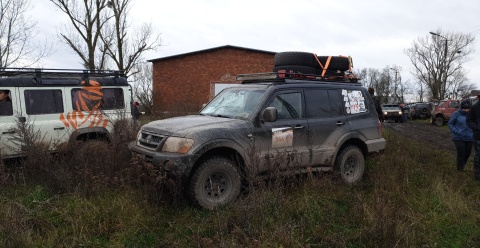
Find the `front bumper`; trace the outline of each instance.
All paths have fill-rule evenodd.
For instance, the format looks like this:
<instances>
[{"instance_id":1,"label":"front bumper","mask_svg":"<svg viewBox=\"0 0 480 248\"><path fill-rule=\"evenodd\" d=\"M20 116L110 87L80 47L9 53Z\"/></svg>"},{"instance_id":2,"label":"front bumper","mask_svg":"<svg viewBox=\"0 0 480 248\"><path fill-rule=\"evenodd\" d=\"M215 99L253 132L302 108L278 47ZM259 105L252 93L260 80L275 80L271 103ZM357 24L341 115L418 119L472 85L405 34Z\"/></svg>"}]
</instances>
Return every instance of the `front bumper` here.
<instances>
[{"instance_id":1,"label":"front bumper","mask_svg":"<svg viewBox=\"0 0 480 248\"><path fill-rule=\"evenodd\" d=\"M133 153L141 155L145 160L150 162L161 171L176 175L182 177L188 175L191 169L199 157L198 155L192 154L169 153L165 152L159 152L146 149L137 145L135 141L131 141L128 145L129 150Z\"/></svg>"},{"instance_id":2,"label":"front bumper","mask_svg":"<svg viewBox=\"0 0 480 248\"><path fill-rule=\"evenodd\" d=\"M402 114L394 113L386 113L388 114L384 114L384 119L387 120L397 120L402 118Z\"/></svg>"}]
</instances>

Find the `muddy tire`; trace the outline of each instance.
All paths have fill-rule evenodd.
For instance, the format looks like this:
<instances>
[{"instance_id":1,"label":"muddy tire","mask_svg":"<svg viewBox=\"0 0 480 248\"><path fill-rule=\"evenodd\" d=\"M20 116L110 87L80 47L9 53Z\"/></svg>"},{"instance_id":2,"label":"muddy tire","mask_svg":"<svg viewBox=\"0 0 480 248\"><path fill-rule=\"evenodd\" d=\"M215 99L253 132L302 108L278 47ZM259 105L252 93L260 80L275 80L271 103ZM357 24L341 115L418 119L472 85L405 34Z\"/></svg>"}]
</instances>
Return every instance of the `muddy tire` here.
<instances>
[{"instance_id":1,"label":"muddy tire","mask_svg":"<svg viewBox=\"0 0 480 248\"><path fill-rule=\"evenodd\" d=\"M275 55L274 60L274 65L275 67L280 66L292 65L305 66L317 68L319 68L319 65L317 60L314 54L313 53L301 52L280 52Z\"/></svg>"},{"instance_id":2,"label":"muddy tire","mask_svg":"<svg viewBox=\"0 0 480 248\"><path fill-rule=\"evenodd\" d=\"M443 126L444 122L444 118L440 116L439 116L435 118L435 125L439 126Z\"/></svg>"},{"instance_id":3,"label":"muddy tire","mask_svg":"<svg viewBox=\"0 0 480 248\"><path fill-rule=\"evenodd\" d=\"M90 167L91 166L104 164L109 150L109 145L106 141L98 140L88 140L82 142L76 143L73 152L72 161L79 165L84 166Z\"/></svg>"},{"instance_id":4,"label":"muddy tire","mask_svg":"<svg viewBox=\"0 0 480 248\"><path fill-rule=\"evenodd\" d=\"M342 71L349 70L350 68L350 61L348 57L334 56L332 56L328 67L328 70L332 70L333 71L337 70ZM325 66L328 59L328 56L318 56L319 61Z\"/></svg>"},{"instance_id":5,"label":"muddy tire","mask_svg":"<svg viewBox=\"0 0 480 248\"><path fill-rule=\"evenodd\" d=\"M362 179L365 168L365 159L363 154L360 149L356 146L348 146L342 149L336 159L335 164L335 169L339 172L341 177L344 182L350 185L353 185L357 183Z\"/></svg>"},{"instance_id":6,"label":"muddy tire","mask_svg":"<svg viewBox=\"0 0 480 248\"><path fill-rule=\"evenodd\" d=\"M187 190L187 196L192 204L208 209L212 210L230 203L234 201L239 196L241 188L241 180L239 171L232 161L223 157L213 157L202 162L198 168L193 172Z\"/></svg>"}]
</instances>

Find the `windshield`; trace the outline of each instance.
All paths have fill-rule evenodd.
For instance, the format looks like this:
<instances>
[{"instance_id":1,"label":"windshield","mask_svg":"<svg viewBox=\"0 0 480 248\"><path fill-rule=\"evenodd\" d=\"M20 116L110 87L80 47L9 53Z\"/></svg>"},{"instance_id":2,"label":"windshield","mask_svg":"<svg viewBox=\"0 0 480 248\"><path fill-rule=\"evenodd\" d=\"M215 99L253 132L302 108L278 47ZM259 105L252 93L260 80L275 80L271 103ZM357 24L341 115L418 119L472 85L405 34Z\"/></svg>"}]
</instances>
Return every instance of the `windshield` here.
<instances>
[{"instance_id":1,"label":"windshield","mask_svg":"<svg viewBox=\"0 0 480 248\"><path fill-rule=\"evenodd\" d=\"M236 118L245 119L249 118L252 113L264 94L266 89L252 89L228 88L219 93L199 114L203 115L207 115L219 117Z\"/></svg>"},{"instance_id":2,"label":"windshield","mask_svg":"<svg viewBox=\"0 0 480 248\"><path fill-rule=\"evenodd\" d=\"M399 106L397 105L383 105L382 108L384 110L399 110Z\"/></svg>"}]
</instances>

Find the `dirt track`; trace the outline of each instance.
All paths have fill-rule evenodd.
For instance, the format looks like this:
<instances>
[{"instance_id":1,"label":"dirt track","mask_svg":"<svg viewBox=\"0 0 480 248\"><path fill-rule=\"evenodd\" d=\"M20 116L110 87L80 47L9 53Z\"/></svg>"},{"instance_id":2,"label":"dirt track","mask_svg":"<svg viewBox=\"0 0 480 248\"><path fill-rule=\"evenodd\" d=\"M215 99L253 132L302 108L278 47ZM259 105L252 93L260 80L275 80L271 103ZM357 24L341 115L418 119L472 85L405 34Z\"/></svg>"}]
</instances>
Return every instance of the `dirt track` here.
<instances>
[{"instance_id":1,"label":"dirt track","mask_svg":"<svg viewBox=\"0 0 480 248\"><path fill-rule=\"evenodd\" d=\"M417 120L415 121L409 121L406 123L384 122L383 126L384 128L395 131L402 134L404 136L417 141L422 142L431 147L448 151L455 153L455 149L454 145L452 141L452 136L450 131L447 126L440 127L433 125L429 124L428 121L422 120Z\"/></svg>"}]
</instances>

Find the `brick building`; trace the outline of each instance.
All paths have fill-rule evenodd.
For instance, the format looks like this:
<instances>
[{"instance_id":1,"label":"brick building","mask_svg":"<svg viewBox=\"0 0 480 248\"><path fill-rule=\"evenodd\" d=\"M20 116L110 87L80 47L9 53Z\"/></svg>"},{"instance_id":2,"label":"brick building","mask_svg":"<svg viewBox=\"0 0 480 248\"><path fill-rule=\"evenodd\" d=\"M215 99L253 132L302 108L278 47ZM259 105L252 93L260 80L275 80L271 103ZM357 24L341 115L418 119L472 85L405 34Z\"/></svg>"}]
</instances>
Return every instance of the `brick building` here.
<instances>
[{"instance_id":1,"label":"brick building","mask_svg":"<svg viewBox=\"0 0 480 248\"><path fill-rule=\"evenodd\" d=\"M215 95L215 86L222 84L238 83L235 79L236 74L264 72L272 71L273 67L275 52L265 51L234 46L228 45L182 54L149 60L152 64L153 72L153 112L161 116L165 117L195 113L201 108L202 104L206 103Z\"/></svg>"}]
</instances>

